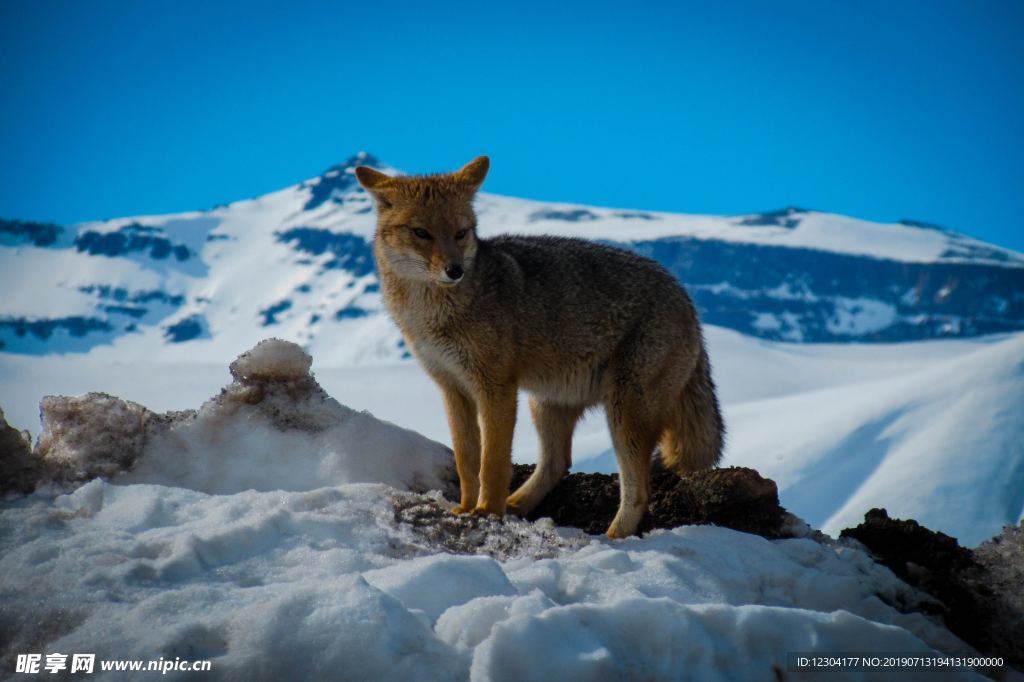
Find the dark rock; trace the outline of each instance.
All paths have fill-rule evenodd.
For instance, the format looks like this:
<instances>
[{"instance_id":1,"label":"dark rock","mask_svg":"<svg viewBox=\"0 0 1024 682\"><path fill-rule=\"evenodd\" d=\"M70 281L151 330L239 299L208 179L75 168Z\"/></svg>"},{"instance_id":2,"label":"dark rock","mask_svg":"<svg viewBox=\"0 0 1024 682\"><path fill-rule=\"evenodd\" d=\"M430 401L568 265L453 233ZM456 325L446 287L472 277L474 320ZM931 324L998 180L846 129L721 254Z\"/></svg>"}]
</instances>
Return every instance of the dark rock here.
<instances>
[{"instance_id":1,"label":"dark rock","mask_svg":"<svg viewBox=\"0 0 1024 682\"><path fill-rule=\"evenodd\" d=\"M205 317L201 315L192 315L174 323L164 328L164 335L167 340L172 343L180 343L200 337L207 333Z\"/></svg>"},{"instance_id":2,"label":"dark rock","mask_svg":"<svg viewBox=\"0 0 1024 682\"><path fill-rule=\"evenodd\" d=\"M804 248L730 242L692 237L670 237L615 244L656 260L686 285L704 323L728 327L749 335L776 340L801 340L805 342L885 342L951 337L967 337L1018 330L1024 326L1024 268L1012 264L1005 252L981 253L979 245L951 239L951 244L964 253L948 254L949 260L927 263L912 263ZM865 301L893 318L883 323L864 311ZM956 260L981 256L1007 265ZM836 324L852 316L864 319L865 325Z\"/></svg>"},{"instance_id":3,"label":"dark rock","mask_svg":"<svg viewBox=\"0 0 1024 682\"><path fill-rule=\"evenodd\" d=\"M195 255L183 244L173 243L163 232L161 228L134 223L130 223L110 232L85 231L77 236L74 243L75 247L79 252L110 257L123 256L132 253L141 252L156 260L167 259L172 253L178 261L184 261Z\"/></svg>"},{"instance_id":4,"label":"dark rock","mask_svg":"<svg viewBox=\"0 0 1024 682\"><path fill-rule=\"evenodd\" d=\"M329 252L333 256L322 265L324 269L340 269L349 271L358 278L375 272L375 265L372 250L372 244L361 236L348 233L338 233L324 228L306 227L295 227L275 234L275 238L279 242L288 244L298 252L316 256Z\"/></svg>"},{"instance_id":5,"label":"dark rock","mask_svg":"<svg viewBox=\"0 0 1024 682\"><path fill-rule=\"evenodd\" d=\"M750 468L731 467L698 472L682 478L656 464L652 473L649 512L640 526L641 533L656 528L673 528L681 525L713 524L772 538L791 537L788 527L789 514L779 505L776 484ZM592 534L605 533L615 514L619 500L618 475L593 473L574 473L565 477L527 518L533 519L550 517L557 525L575 527ZM532 473L533 465L514 465L512 489L517 488Z\"/></svg>"},{"instance_id":6,"label":"dark rock","mask_svg":"<svg viewBox=\"0 0 1024 682\"><path fill-rule=\"evenodd\" d=\"M370 311L355 305L351 305L336 312L335 319L341 320L344 319L354 319L369 316Z\"/></svg>"},{"instance_id":7,"label":"dark rock","mask_svg":"<svg viewBox=\"0 0 1024 682\"><path fill-rule=\"evenodd\" d=\"M885 509L875 508L865 514L865 522L852 529L846 529L841 532L841 537L853 537L868 547L881 558L882 562L898 574L905 573L907 564L912 563L925 568L947 568L960 571L976 566L971 551L960 546L957 540L940 532L931 531L912 520L890 519Z\"/></svg>"},{"instance_id":8,"label":"dark rock","mask_svg":"<svg viewBox=\"0 0 1024 682\"><path fill-rule=\"evenodd\" d=\"M1024 614L1021 609L1020 582L1005 579L1009 575L1024 576L1024 566L1002 566L1008 563L999 559L1010 554L989 548L981 552L982 563L974 551L960 546L955 538L925 528L913 520L890 519L885 509L872 509L865 516L865 521L855 528L842 530L841 536L857 539L876 555L878 560L906 582L934 596L946 609L939 613L949 630L984 654L1002 656L1011 666L1024 669ZM1024 542L1017 538L1016 556L1024 556Z\"/></svg>"},{"instance_id":9,"label":"dark rock","mask_svg":"<svg viewBox=\"0 0 1024 682\"><path fill-rule=\"evenodd\" d=\"M0 240L5 236L16 243L30 243L36 246L45 247L54 245L63 232L63 227L53 223L0 219Z\"/></svg>"},{"instance_id":10,"label":"dark rock","mask_svg":"<svg viewBox=\"0 0 1024 682\"><path fill-rule=\"evenodd\" d=\"M24 318L8 318L0 319L0 330L10 330L17 338L22 338L30 334L37 339L45 340L54 335L57 330L65 330L71 337L81 337L94 332L108 332L113 329L109 323L101 319L78 316L67 316L69 317L35 320Z\"/></svg>"},{"instance_id":11,"label":"dark rock","mask_svg":"<svg viewBox=\"0 0 1024 682\"><path fill-rule=\"evenodd\" d=\"M0 496L11 492L25 494L32 492L43 473L41 461L32 454L30 438L27 432L19 431L8 424L1 409L0 412Z\"/></svg>"},{"instance_id":12,"label":"dark rock","mask_svg":"<svg viewBox=\"0 0 1024 682\"><path fill-rule=\"evenodd\" d=\"M339 204L344 203L344 196L351 191L362 191L355 179L354 175L351 170L360 165L379 167L380 163L376 158L365 152L360 152L339 165L334 165L321 174L315 183L310 186L310 198L304 206L304 210L314 210L329 201Z\"/></svg>"},{"instance_id":13,"label":"dark rock","mask_svg":"<svg viewBox=\"0 0 1024 682\"><path fill-rule=\"evenodd\" d=\"M279 323L276 316L292 308L292 301L285 299L273 304L259 311L263 318L262 326L270 326Z\"/></svg>"}]
</instances>

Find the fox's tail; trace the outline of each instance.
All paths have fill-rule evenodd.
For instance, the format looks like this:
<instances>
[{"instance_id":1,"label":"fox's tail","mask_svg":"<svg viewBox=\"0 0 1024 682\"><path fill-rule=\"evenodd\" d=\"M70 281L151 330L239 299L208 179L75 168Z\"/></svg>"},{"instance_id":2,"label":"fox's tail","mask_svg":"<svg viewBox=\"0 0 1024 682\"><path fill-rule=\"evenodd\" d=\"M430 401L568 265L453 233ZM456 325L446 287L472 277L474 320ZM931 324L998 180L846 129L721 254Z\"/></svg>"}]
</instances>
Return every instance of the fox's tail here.
<instances>
[{"instance_id":1,"label":"fox's tail","mask_svg":"<svg viewBox=\"0 0 1024 682\"><path fill-rule=\"evenodd\" d=\"M679 408L671 424L664 432L660 441L661 458L665 467L681 475L715 466L720 461L724 442L725 430L711 374L710 362L702 343L700 355L694 371L683 388Z\"/></svg>"}]
</instances>

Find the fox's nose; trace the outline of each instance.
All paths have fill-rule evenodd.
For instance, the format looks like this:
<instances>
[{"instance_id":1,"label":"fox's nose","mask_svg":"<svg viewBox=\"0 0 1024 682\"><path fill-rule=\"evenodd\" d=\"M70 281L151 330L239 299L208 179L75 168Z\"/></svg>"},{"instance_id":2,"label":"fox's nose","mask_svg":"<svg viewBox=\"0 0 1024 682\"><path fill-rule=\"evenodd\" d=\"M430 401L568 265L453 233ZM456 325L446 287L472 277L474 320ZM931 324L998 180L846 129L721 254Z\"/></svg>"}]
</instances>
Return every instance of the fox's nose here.
<instances>
[{"instance_id":1,"label":"fox's nose","mask_svg":"<svg viewBox=\"0 0 1024 682\"><path fill-rule=\"evenodd\" d=\"M445 268L445 274L453 281L457 281L461 279L464 273L463 267L457 263L449 265Z\"/></svg>"}]
</instances>

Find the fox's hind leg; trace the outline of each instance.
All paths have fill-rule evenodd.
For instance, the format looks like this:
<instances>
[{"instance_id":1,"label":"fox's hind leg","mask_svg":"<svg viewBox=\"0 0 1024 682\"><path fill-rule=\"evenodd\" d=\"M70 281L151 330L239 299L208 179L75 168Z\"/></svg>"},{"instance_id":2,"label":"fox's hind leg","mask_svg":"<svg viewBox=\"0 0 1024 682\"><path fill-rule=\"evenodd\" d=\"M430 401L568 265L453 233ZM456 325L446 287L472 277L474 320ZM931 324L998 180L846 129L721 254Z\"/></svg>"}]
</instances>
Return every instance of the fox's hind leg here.
<instances>
[{"instance_id":1,"label":"fox's hind leg","mask_svg":"<svg viewBox=\"0 0 1024 682\"><path fill-rule=\"evenodd\" d=\"M559 482L571 466L571 445L573 430L584 410L584 406L566 406L543 401L531 396L530 401L531 414L540 438L541 447L536 468L527 481L514 493L508 499L508 512L522 516L528 514Z\"/></svg>"}]
</instances>

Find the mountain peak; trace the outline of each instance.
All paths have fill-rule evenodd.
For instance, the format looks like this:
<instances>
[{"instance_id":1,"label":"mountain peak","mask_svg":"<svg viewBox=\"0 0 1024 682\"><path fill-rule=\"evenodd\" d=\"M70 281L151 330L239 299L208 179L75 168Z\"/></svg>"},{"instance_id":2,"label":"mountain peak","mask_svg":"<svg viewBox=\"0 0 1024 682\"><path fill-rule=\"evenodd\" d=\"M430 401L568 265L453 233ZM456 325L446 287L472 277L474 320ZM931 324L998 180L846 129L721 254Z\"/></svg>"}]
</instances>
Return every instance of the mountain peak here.
<instances>
[{"instance_id":1,"label":"mountain peak","mask_svg":"<svg viewBox=\"0 0 1024 682\"><path fill-rule=\"evenodd\" d=\"M361 150L340 164L336 164L329 169L325 173L335 170L342 170L353 169L361 165L376 167L383 165L375 156L364 150Z\"/></svg>"},{"instance_id":2,"label":"mountain peak","mask_svg":"<svg viewBox=\"0 0 1024 682\"><path fill-rule=\"evenodd\" d=\"M333 165L315 179L303 184L311 188L311 197L304 206L304 210L312 210L317 208L327 201L342 203L344 194L358 187L354 174L354 169L361 165L381 167L380 161L373 155L365 151L360 151L342 163Z\"/></svg>"}]
</instances>

